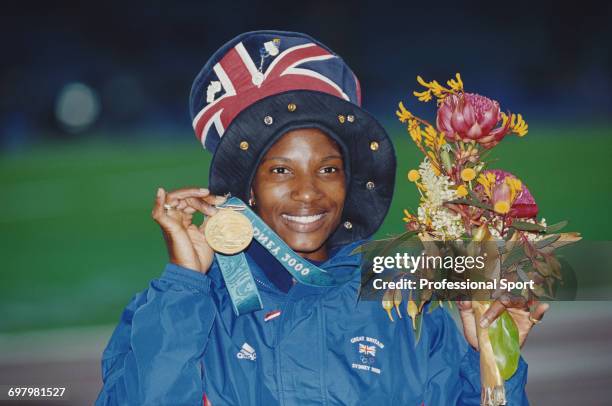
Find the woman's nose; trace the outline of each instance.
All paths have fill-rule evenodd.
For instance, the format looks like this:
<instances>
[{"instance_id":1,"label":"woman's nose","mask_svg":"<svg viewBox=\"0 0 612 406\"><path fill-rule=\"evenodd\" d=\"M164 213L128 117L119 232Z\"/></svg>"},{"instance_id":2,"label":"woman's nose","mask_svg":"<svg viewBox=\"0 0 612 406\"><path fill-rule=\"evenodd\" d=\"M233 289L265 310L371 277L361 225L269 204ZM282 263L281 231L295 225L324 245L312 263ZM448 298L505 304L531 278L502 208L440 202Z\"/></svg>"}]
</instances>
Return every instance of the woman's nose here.
<instances>
[{"instance_id":1,"label":"woman's nose","mask_svg":"<svg viewBox=\"0 0 612 406\"><path fill-rule=\"evenodd\" d=\"M321 198L322 194L321 190L317 185L315 180L310 176L304 176L299 179L294 184L294 188L291 194L292 199L297 201L306 202L311 202Z\"/></svg>"}]
</instances>

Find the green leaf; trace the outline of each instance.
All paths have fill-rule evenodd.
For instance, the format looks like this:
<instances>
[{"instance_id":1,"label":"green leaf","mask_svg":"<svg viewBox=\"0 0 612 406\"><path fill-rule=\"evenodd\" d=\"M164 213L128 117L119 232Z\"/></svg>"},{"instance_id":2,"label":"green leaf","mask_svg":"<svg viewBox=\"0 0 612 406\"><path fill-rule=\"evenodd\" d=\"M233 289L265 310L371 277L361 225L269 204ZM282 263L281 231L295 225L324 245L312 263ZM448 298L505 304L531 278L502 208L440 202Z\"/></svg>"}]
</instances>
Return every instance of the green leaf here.
<instances>
[{"instance_id":1,"label":"green leaf","mask_svg":"<svg viewBox=\"0 0 612 406\"><path fill-rule=\"evenodd\" d=\"M537 224L526 222L517 221L513 221L511 225L511 227L517 229L517 230L528 231L536 231L540 232L546 230L546 227Z\"/></svg>"},{"instance_id":2,"label":"green leaf","mask_svg":"<svg viewBox=\"0 0 612 406\"><path fill-rule=\"evenodd\" d=\"M562 221L560 222L550 226L546 227L546 233L551 234L557 233L558 232L567 226L568 222L569 221Z\"/></svg>"},{"instance_id":3,"label":"green leaf","mask_svg":"<svg viewBox=\"0 0 612 406\"><path fill-rule=\"evenodd\" d=\"M510 379L517 369L520 356L520 350L518 333L518 329L508 312L504 311L490 326L488 329L489 338L491 342L497 365L504 380Z\"/></svg>"},{"instance_id":4,"label":"green leaf","mask_svg":"<svg viewBox=\"0 0 612 406\"><path fill-rule=\"evenodd\" d=\"M506 269L515 264L526 258L526 256L522 246L519 246L514 248L508 253L503 262L502 267Z\"/></svg>"},{"instance_id":5,"label":"green leaf","mask_svg":"<svg viewBox=\"0 0 612 406\"><path fill-rule=\"evenodd\" d=\"M374 254L383 256L385 255L402 244L406 244L411 239L417 235L417 232L413 231L407 231L397 236L385 239L377 240L368 242L357 247L351 252L351 255L360 253L365 255ZM417 239L412 245L416 245L421 241Z\"/></svg>"},{"instance_id":6,"label":"green leaf","mask_svg":"<svg viewBox=\"0 0 612 406\"><path fill-rule=\"evenodd\" d=\"M407 231L400 235L396 238L392 240L385 246L381 255L386 255L390 252L393 252L393 250L402 244L413 238L417 235L417 231Z\"/></svg>"},{"instance_id":7,"label":"green leaf","mask_svg":"<svg viewBox=\"0 0 612 406\"><path fill-rule=\"evenodd\" d=\"M561 236L560 234L556 234L549 237L543 239L535 243L535 247L538 249L541 249L557 241Z\"/></svg>"},{"instance_id":8,"label":"green leaf","mask_svg":"<svg viewBox=\"0 0 612 406\"><path fill-rule=\"evenodd\" d=\"M530 279L526 273L524 272L522 268L517 268L517 273L521 281L525 282L529 282L530 280Z\"/></svg>"},{"instance_id":9,"label":"green leaf","mask_svg":"<svg viewBox=\"0 0 612 406\"><path fill-rule=\"evenodd\" d=\"M472 206L480 208L487 210L492 211L492 207L491 206L481 202L477 200L469 199L457 199L448 202L446 203L455 204L460 204Z\"/></svg>"}]
</instances>

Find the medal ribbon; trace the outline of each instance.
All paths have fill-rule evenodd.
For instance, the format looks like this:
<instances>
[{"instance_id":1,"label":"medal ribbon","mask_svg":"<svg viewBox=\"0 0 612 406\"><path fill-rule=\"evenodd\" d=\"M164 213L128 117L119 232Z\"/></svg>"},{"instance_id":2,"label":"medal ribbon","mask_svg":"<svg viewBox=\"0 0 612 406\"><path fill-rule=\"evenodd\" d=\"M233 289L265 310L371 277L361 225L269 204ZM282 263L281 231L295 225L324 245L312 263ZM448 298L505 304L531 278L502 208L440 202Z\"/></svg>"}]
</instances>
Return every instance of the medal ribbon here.
<instances>
[{"instance_id":1,"label":"medal ribbon","mask_svg":"<svg viewBox=\"0 0 612 406\"><path fill-rule=\"evenodd\" d=\"M349 280L353 277L353 273L340 276L335 276L327 271L312 264L298 255L254 212L241 200L235 197L229 197L225 203L219 206L236 210L245 215L253 226L253 240L261 245L299 282L310 286L327 287L336 286ZM244 253L242 252L234 255L215 254L231 298L235 313L239 315L258 310L263 308L260 296Z\"/></svg>"}]
</instances>

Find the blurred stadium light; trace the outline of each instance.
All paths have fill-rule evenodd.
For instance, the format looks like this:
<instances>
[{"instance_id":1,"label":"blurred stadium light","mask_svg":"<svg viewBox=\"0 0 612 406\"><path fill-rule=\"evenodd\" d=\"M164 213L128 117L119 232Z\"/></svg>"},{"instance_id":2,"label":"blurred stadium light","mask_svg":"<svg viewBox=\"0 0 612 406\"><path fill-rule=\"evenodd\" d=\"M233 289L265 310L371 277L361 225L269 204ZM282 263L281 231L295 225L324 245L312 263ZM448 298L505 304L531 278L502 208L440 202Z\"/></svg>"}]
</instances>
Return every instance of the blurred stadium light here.
<instances>
[{"instance_id":1,"label":"blurred stadium light","mask_svg":"<svg viewBox=\"0 0 612 406\"><path fill-rule=\"evenodd\" d=\"M62 88L57 98L55 110L55 114L58 121L70 132L78 132L86 129L95 122L100 112L100 104L98 95L92 88L82 83L69 83Z\"/></svg>"}]
</instances>

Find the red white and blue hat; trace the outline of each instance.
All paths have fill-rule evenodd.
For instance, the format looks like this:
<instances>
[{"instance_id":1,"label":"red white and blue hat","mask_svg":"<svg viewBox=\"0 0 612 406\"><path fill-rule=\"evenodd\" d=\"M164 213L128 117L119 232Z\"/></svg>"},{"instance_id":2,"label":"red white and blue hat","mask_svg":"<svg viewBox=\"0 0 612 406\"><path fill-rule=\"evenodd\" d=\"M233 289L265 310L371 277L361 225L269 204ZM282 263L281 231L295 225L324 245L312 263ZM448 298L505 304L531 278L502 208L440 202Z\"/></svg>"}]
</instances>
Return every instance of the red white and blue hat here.
<instances>
[{"instance_id":1,"label":"red white and blue hat","mask_svg":"<svg viewBox=\"0 0 612 406\"><path fill-rule=\"evenodd\" d=\"M193 83L190 98L190 111L196 136L204 147L213 153L208 186L215 195L229 193L246 201L249 197L251 184L260 161L272 144L288 131L305 128L317 128L335 140L342 148L347 174L347 194L341 225L329 240L332 245L343 244L371 236L380 226L392 200L396 163L395 155L391 141L382 126L368 113L361 108L361 94L359 80L341 58L324 45L310 37L300 33L273 31L256 31L240 35L221 47L204 66Z\"/></svg>"}]
</instances>

